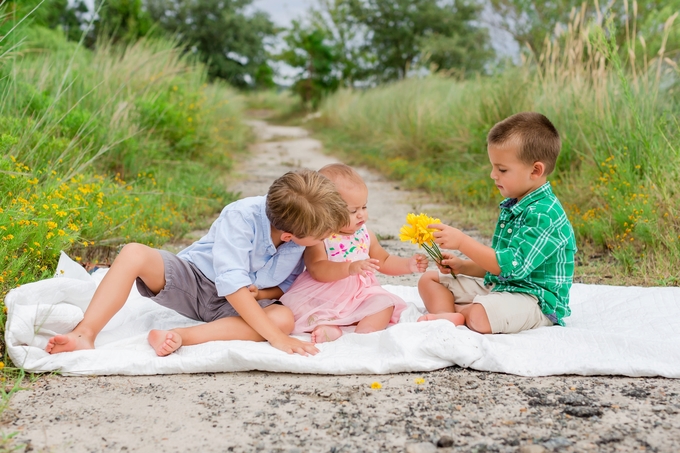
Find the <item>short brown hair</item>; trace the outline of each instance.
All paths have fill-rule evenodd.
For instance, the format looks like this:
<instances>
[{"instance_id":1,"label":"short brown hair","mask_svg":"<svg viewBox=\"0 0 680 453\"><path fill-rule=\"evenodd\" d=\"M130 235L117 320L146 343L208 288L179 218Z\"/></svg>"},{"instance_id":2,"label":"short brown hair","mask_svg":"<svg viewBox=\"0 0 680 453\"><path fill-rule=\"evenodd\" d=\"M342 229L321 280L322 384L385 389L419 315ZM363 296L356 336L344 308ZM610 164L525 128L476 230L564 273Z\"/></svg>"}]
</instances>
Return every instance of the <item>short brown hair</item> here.
<instances>
[{"instance_id":1,"label":"short brown hair","mask_svg":"<svg viewBox=\"0 0 680 453\"><path fill-rule=\"evenodd\" d=\"M343 178L348 182L365 186L365 182L355 169L343 163L334 163L323 166L318 172L327 177L337 185L339 179Z\"/></svg>"},{"instance_id":2,"label":"short brown hair","mask_svg":"<svg viewBox=\"0 0 680 453\"><path fill-rule=\"evenodd\" d=\"M293 234L296 238L325 238L328 233L338 231L350 222L347 206L337 191L334 184L326 177L315 171L304 169L296 171L291 171L278 178L270 187L267 195L266 212L268 219L275 228L281 231Z\"/></svg>"},{"instance_id":3,"label":"short brown hair","mask_svg":"<svg viewBox=\"0 0 680 453\"><path fill-rule=\"evenodd\" d=\"M519 159L523 162L530 164L538 161L545 164L545 175L549 174L554 170L557 159L560 152L561 144L559 133L547 117L539 113L533 112L522 112L511 116L493 126L487 137L487 145L502 145L512 140L517 140L519 147Z\"/></svg>"}]
</instances>

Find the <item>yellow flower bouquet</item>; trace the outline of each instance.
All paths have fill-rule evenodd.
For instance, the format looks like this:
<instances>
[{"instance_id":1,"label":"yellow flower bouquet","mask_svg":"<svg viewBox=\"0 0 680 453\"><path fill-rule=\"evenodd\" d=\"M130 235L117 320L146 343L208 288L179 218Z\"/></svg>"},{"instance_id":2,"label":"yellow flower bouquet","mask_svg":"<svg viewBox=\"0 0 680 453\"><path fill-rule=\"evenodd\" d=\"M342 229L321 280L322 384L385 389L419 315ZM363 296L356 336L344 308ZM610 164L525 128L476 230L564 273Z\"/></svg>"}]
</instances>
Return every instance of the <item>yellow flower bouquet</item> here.
<instances>
[{"instance_id":1,"label":"yellow flower bouquet","mask_svg":"<svg viewBox=\"0 0 680 453\"><path fill-rule=\"evenodd\" d=\"M441 265L443 257L438 246L434 241L433 233L438 230L429 228L427 225L441 223L440 219L430 217L423 213L417 214L409 213L406 219L407 223L400 229L400 241L413 243L423 247L431 258L437 263ZM456 278L454 272L450 273Z\"/></svg>"}]
</instances>

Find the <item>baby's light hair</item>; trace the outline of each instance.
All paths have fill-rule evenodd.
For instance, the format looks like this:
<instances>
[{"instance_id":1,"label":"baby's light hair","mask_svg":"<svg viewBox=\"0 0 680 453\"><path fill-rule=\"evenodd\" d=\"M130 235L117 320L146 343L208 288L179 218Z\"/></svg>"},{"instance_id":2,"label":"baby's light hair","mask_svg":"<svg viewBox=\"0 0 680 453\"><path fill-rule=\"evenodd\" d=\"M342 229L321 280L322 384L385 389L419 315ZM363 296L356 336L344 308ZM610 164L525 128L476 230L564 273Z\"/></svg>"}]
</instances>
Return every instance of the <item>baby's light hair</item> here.
<instances>
[{"instance_id":1,"label":"baby's light hair","mask_svg":"<svg viewBox=\"0 0 680 453\"><path fill-rule=\"evenodd\" d=\"M343 163L333 163L325 166L320 169L318 172L327 177L336 184L342 179L352 184L362 185L366 186L363 179L355 169Z\"/></svg>"},{"instance_id":2,"label":"baby's light hair","mask_svg":"<svg viewBox=\"0 0 680 453\"><path fill-rule=\"evenodd\" d=\"M561 144L559 133L547 117L539 113L533 112L522 112L511 116L493 126L488 135L487 140L487 145L502 145L512 140L517 140L519 148L519 158L523 163L532 164L537 161L545 164L545 174L549 175L553 171L560 152Z\"/></svg>"},{"instance_id":3,"label":"baby's light hair","mask_svg":"<svg viewBox=\"0 0 680 453\"><path fill-rule=\"evenodd\" d=\"M306 169L291 171L278 178L270 187L267 195L266 212L268 219L275 228L283 232L290 233L300 239L309 237L323 240L330 232L336 232L349 223L349 216L347 206L331 180L318 172Z\"/></svg>"}]
</instances>

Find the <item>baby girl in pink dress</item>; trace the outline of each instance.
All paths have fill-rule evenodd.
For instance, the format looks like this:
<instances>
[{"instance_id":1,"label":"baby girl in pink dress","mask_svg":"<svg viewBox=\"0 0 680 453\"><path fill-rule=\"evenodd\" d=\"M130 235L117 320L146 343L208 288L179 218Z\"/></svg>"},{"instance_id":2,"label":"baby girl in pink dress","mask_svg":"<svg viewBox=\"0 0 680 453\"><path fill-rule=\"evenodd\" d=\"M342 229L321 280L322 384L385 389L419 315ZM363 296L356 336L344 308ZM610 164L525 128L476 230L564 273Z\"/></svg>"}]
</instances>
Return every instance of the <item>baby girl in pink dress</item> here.
<instances>
[{"instance_id":1,"label":"baby girl in pink dress","mask_svg":"<svg viewBox=\"0 0 680 453\"><path fill-rule=\"evenodd\" d=\"M281 298L281 302L292 310L296 321L293 334L311 332L311 342L317 343L332 341L343 335L340 327L355 326L355 333L368 333L385 329L388 325L397 323L406 305L402 299L381 287L373 273L378 270L387 275L400 275L417 272L422 273L427 269L428 260L423 254L416 254L409 258L389 255L379 243L375 235L365 225L368 215L367 207L368 189L360 175L349 166L342 164L330 164L318 171L332 180L350 210L350 224L341 231L333 235L320 244L307 248L304 254L306 269L296 280L289 290Z\"/></svg>"}]
</instances>

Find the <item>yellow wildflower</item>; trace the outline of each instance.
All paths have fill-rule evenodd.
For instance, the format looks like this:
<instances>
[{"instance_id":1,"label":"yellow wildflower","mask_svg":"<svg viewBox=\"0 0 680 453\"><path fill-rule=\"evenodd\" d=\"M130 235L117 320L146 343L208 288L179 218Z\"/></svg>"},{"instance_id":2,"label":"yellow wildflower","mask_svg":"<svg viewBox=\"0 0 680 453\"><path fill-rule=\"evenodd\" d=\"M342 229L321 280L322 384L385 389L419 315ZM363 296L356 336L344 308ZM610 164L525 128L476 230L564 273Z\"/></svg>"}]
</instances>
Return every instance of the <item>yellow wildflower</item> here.
<instances>
[{"instance_id":1,"label":"yellow wildflower","mask_svg":"<svg viewBox=\"0 0 680 453\"><path fill-rule=\"evenodd\" d=\"M382 385L378 382L376 381L371 384L371 388L374 389L381 389L382 387Z\"/></svg>"},{"instance_id":2,"label":"yellow wildflower","mask_svg":"<svg viewBox=\"0 0 680 453\"><path fill-rule=\"evenodd\" d=\"M434 241L434 233L437 229L428 228L428 225L441 223L440 219L430 217L423 213L416 215L410 212L407 216L407 223L400 230L400 237L401 241L413 243L423 247L431 258L437 263L441 263L443 257L438 245ZM455 278L455 274L451 271L451 275Z\"/></svg>"},{"instance_id":3,"label":"yellow wildflower","mask_svg":"<svg viewBox=\"0 0 680 453\"><path fill-rule=\"evenodd\" d=\"M407 216L407 223L400 230L400 239L405 242L409 242L420 245L431 242L434 240L433 232L437 230L427 228L428 225L432 224L441 223L440 219L433 218L423 214L416 215L410 212Z\"/></svg>"}]
</instances>

